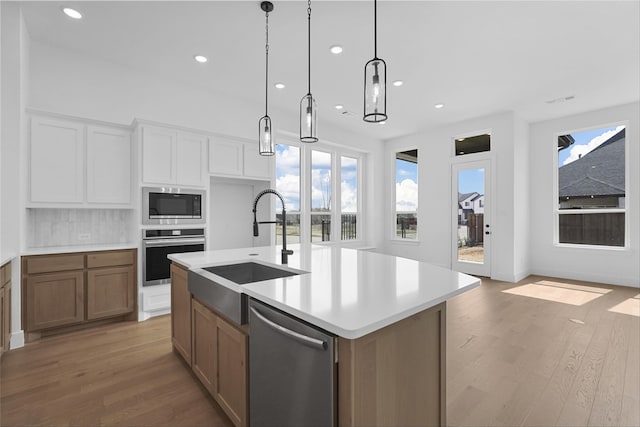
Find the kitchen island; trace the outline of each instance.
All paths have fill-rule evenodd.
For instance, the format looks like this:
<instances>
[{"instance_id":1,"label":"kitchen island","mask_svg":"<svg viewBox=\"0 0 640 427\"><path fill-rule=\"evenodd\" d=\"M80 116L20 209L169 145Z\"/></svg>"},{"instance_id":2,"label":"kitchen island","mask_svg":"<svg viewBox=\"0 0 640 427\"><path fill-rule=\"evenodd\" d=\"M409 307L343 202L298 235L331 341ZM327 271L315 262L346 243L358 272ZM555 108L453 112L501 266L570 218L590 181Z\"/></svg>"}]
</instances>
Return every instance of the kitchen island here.
<instances>
[{"instance_id":1,"label":"kitchen island","mask_svg":"<svg viewBox=\"0 0 640 427\"><path fill-rule=\"evenodd\" d=\"M239 285L207 271L203 267L251 262L279 267L280 248L276 246L212 251L170 255L177 273L187 278L186 270L206 278L229 291L248 296L337 336L337 416L339 425L446 425L445 386L446 340L446 300L478 286L481 282L477 278L418 261L360 250L318 245L292 245L295 254L289 256L288 268L301 273L292 276ZM234 323L211 307L227 323L233 323L237 331L247 333L244 316ZM247 424L247 417L240 414L233 421L237 424ZM195 293L195 305L204 305ZM176 315L172 300L172 313ZM179 352L187 360L185 352ZM184 325L190 322L177 322Z\"/></svg>"}]
</instances>

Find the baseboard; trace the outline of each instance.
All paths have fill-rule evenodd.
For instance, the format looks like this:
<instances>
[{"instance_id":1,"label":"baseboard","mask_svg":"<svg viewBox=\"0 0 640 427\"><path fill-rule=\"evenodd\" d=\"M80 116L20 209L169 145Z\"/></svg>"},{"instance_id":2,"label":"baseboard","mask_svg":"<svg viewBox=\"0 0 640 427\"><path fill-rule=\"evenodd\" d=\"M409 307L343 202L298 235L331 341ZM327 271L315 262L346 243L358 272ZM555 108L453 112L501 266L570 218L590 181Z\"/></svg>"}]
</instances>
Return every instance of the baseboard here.
<instances>
[{"instance_id":1,"label":"baseboard","mask_svg":"<svg viewBox=\"0 0 640 427\"><path fill-rule=\"evenodd\" d=\"M156 317L169 314L171 313L171 308L167 308L165 309L148 312L139 312L138 321L140 322Z\"/></svg>"},{"instance_id":2,"label":"baseboard","mask_svg":"<svg viewBox=\"0 0 640 427\"><path fill-rule=\"evenodd\" d=\"M636 288L640 288L640 280L636 277L627 277L612 278L608 275L588 274L549 269L533 269L529 274L565 279L599 283Z\"/></svg>"}]
</instances>

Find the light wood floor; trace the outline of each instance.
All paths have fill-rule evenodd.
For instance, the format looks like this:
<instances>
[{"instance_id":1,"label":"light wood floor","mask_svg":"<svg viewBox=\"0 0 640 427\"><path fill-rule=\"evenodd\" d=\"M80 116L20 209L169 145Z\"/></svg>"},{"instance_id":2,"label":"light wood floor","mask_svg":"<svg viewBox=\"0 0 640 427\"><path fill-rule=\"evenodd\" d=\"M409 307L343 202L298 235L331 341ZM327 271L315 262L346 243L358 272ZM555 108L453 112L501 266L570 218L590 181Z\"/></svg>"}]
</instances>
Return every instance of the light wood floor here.
<instances>
[{"instance_id":1,"label":"light wood floor","mask_svg":"<svg viewBox=\"0 0 640 427\"><path fill-rule=\"evenodd\" d=\"M456 426L640 426L640 302L638 289L601 285L532 276L516 284L483 279L482 286L449 301L447 316L447 381L448 425Z\"/></svg>"},{"instance_id":2,"label":"light wood floor","mask_svg":"<svg viewBox=\"0 0 640 427\"><path fill-rule=\"evenodd\" d=\"M636 289L533 277L516 284L484 280L482 286L448 301L447 380L448 424L452 426L555 426L640 426L640 300ZM171 351L169 318L165 316L140 323L118 324L47 339L3 355L0 376L0 423L4 426L44 425L49 426L231 426L230 422Z\"/></svg>"}]
</instances>

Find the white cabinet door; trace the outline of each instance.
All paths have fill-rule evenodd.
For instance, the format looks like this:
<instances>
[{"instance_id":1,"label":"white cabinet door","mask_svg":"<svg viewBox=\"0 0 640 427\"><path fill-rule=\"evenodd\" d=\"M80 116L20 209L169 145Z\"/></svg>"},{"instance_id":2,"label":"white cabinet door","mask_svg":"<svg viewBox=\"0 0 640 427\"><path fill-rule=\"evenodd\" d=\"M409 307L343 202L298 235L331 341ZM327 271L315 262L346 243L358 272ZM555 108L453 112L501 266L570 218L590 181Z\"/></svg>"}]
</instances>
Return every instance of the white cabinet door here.
<instances>
[{"instance_id":1,"label":"white cabinet door","mask_svg":"<svg viewBox=\"0 0 640 427\"><path fill-rule=\"evenodd\" d=\"M243 144L238 142L219 140L211 138L210 142L209 151L209 171L211 174L222 175L241 176L243 173Z\"/></svg>"},{"instance_id":2,"label":"white cabinet door","mask_svg":"<svg viewBox=\"0 0 640 427\"><path fill-rule=\"evenodd\" d=\"M273 161L274 156L263 156L259 154L257 142L254 144L244 144L244 176L249 177L267 179L272 179Z\"/></svg>"},{"instance_id":3,"label":"white cabinet door","mask_svg":"<svg viewBox=\"0 0 640 427\"><path fill-rule=\"evenodd\" d=\"M176 182L175 164L174 164L176 145L176 132L169 130L145 125L142 129L142 171L143 181L147 183L166 184L172 184Z\"/></svg>"},{"instance_id":4,"label":"white cabinet door","mask_svg":"<svg viewBox=\"0 0 640 427\"><path fill-rule=\"evenodd\" d=\"M90 126L87 129L87 202L92 203L104 203L131 204L131 140L130 133L121 129L104 127Z\"/></svg>"},{"instance_id":5,"label":"white cabinet door","mask_svg":"<svg viewBox=\"0 0 640 427\"><path fill-rule=\"evenodd\" d=\"M204 187L203 179L205 175L204 170L204 154L207 141L206 137L199 135L187 134L179 133L177 137L176 163L177 179L177 184L179 185Z\"/></svg>"},{"instance_id":6,"label":"white cabinet door","mask_svg":"<svg viewBox=\"0 0 640 427\"><path fill-rule=\"evenodd\" d=\"M30 202L77 203L83 202L84 196L84 125L63 120L33 117L31 123L30 172Z\"/></svg>"}]
</instances>

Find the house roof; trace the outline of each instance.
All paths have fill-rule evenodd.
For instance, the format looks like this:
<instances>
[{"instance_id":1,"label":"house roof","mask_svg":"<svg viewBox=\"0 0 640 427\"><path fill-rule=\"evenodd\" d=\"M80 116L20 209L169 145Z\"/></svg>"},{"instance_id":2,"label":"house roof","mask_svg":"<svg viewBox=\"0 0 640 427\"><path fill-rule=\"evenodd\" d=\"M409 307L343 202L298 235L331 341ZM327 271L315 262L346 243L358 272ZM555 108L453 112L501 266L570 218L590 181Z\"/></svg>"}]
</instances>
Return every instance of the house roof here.
<instances>
[{"instance_id":1,"label":"house roof","mask_svg":"<svg viewBox=\"0 0 640 427\"><path fill-rule=\"evenodd\" d=\"M470 198L475 195L477 196L479 194L476 192L473 192L469 193L458 193L458 201L461 202L462 202Z\"/></svg>"},{"instance_id":2,"label":"house roof","mask_svg":"<svg viewBox=\"0 0 640 427\"><path fill-rule=\"evenodd\" d=\"M559 168L559 197L567 197L612 196L616 195L621 196L625 194L625 129L622 130L587 154L576 160Z\"/></svg>"}]
</instances>

